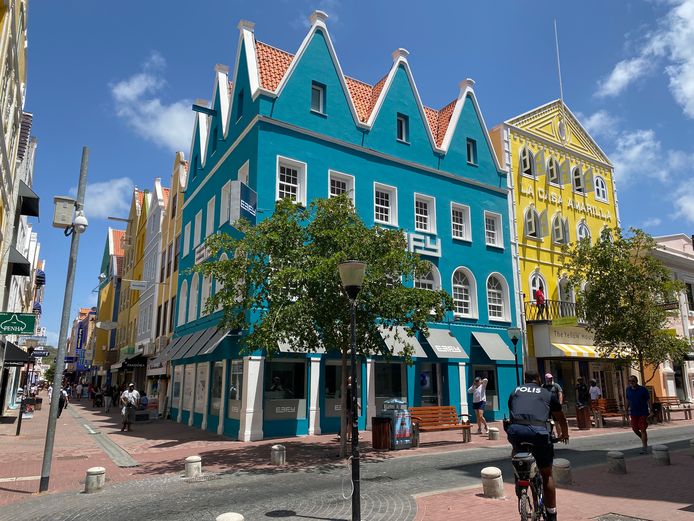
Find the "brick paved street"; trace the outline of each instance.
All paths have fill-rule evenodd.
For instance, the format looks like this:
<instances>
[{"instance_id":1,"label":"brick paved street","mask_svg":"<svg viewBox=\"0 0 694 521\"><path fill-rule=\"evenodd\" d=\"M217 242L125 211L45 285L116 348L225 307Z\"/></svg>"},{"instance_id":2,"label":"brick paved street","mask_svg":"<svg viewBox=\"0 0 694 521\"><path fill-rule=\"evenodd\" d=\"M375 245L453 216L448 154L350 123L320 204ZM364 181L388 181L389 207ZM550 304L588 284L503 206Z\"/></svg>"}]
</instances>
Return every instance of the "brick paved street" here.
<instances>
[{"instance_id":1,"label":"brick paved street","mask_svg":"<svg viewBox=\"0 0 694 521\"><path fill-rule=\"evenodd\" d=\"M341 496L349 493L349 468L337 456L338 446L334 435L328 435L241 443L164 420L136 425L135 432L120 433L117 412L107 416L83 403L70 405L59 420L50 494L37 495L38 479L9 482L9 478L29 478L39 476L48 408L36 412L34 418L23 423L22 436L14 438L14 424L0 424L0 506L0 519L38 521L59 505L65 519L74 519L78 514L87 519L142 519L146 509L148 519L214 519L214 515L229 510L242 511L248 520L275 517L300 520L310 516L327 519L348 519L350 503ZM492 501L479 497L479 469L490 463L503 469L506 480L511 476L506 440L490 441L484 436L473 435L473 443L461 445L459 432L424 433L420 449L384 453L371 450L369 432L364 433L362 500L365 520L434 520L459 519L460 513L494 515L500 520L515 518L515 501ZM571 444L558 450L574 464L576 486L560 492L563 519L588 519L607 512L640 513L646 520L694 519L694 512L679 509L689 507L694 501L691 484L694 474L693 459L681 452L673 452L673 467L655 469L648 458L634 457L638 440L615 420L612 428L587 431L573 430ZM682 450L694 435L694 422L680 420L650 429L653 443L663 442ZM630 474L617 481L603 473L604 452L616 448L628 450ZM200 453L210 481L188 484L179 478L184 457ZM86 468L97 465L107 468L107 487L101 494L86 496L80 493ZM101 437L116 444L138 462L136 467L119 467L109 458L97 441ZM287 447L288 465L280 469L268 466L270 445L280 442ZM125 493L143 510L141 514L123 514L118 497ZM431 493L454 489L443 494ZM96 434L90 434L85 424Z\"/></svg>"}]
</instances>

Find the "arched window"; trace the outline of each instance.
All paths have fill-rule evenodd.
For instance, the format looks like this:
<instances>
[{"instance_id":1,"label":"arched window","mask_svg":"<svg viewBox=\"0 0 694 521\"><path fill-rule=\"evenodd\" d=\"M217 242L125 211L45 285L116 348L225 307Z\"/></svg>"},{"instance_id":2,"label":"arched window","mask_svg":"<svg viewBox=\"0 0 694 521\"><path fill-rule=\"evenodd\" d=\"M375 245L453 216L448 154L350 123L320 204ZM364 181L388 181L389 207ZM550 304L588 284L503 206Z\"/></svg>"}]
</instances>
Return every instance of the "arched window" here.
<instances>
[{"instance_id":1,"label":"arched window","mask_svg":"<svg viewBox=\"0 0 694 521\"><path fill-rule=\"evenodd\" d=\"M590 231L584 220L580 221L577 227L577 238L579 242L582 240L587 239L590 241L591 236Z\"/></svg>"},{"instance_id":2,"label":"arched window","mask_svg":"<svg viewBox=\"0 0 694 521\"><path fill-rule=\"evenodd\" d=\"M415 288L429 290L433 291L441 289L440 275L437 268L433 264L429 263L430 270L426 273L421 276L415 276L414 285Z\"/></svg>"},{"instance_id":3,"label":"arched window","mask_svg":"<svg viewBox=\"0 0 694 521\"><path fill-rule=\"evenodd\" d=\"M198 288L199 284L199 277L197 273L193 275L190 287L188 313L188 323L197 319L198 311L198 306L199 292Z\"/></svg>"},{"instance_id":4,"label":"arched window","mask_svg":"<svg viewBox=\"0 0 694 521\"><path fill-rule=\"evenodd\" d=\"M534 238L541 238L540 227L540 216L535 208L531 206L526 210L524 222L525 222L525 232L526 236Z\"/></svg>"},{"instance_id":5,"label":"arched window","mask_svg":"<svg viewBox=\"0 0 694 521\"><path fill-rule=\"evenodd\" d=\"M549 182L553 184L560 184L559 177L559 169L558 164L555 158L550 157L547 164L547 173Z\"/></svg>"},{"instance_id":6,"label":"arched window","mask_svg":"<svg viewBox=\"0 0 694 521\"><path fill-rule=\"evenodd\" d=\"M573 288L569 283L569 279L565 275L560 278L558 285L559 293L559 312L562 317L569 317L576 316L575 303L575 294Z\"/></svg>"},{"instance_id":7,"label":"arched window","mask_svg":"<svg viewBox=\"0 0 694 521\"><path fill-rule=\"evenodd\" d=\"M491 274L487 281L487 294L488 314L490 320L508 320L509 315L508 292L508 287L504 278L499 274Z\"/></svg>"},{"instance_id":8,"label":"arched window","mask_svg":"<svg viewBox=\"0 0 694 521\"><path fill-rule=\"evenodd\" d=\"M569 240L568 223L568 219L563 218L560 214L556 214L552 221L552 235L554 243L559 244L568 244Z\"/></svg>"},{"instance_id":9,"label":"arched window","mask_svg":"<svg viewBox=\"0 0 694 521\"><path fill-rule=\"evenodd\" d=\"M206 314L206 305L211 293L211 276L203 276L202 282L201 299L201 316Z\"/></svg>"},{"instance_id":10,"label":"arched window","mask_svg":"<svg viewBox=\"0 0 694 521\"><path fill-rule=\"evenodd\" d=\"M572 174L574 192L575 191L579 193L584 193L583 176L580 167L575 167Z\"/></svg>"},{"instance_id":11,"label":"arched window","mask_svg":"<svg viewBox=\"0 0 694 521\"><path fill-rule=\"evenodd\" d=\"M187 281L183 281L179 293L180 297L178 301L178 313L177 324L180 326L186 323L186 313L188 289L188 285Z\"/></svg>"},{"instance_id":12,"label":"arched window","mask_svg":"<svg viewBox=\"0 0 694 521\"><path fill-rule=\"evenodd\" d=\"M471 318L476 318L477 314L476 289L476 285L474 277L467 268L461 267L454 271L452 279L452 294L454 306L454 312L456 316Z\"/></svg>"},{"instance_id":13,"label":"arched window","mask_svg":"<svg viewBox=\"0 0 694 521\"><path fill-rule=\"evenodd\" d=\"M534 159L533 155L528 148L524 147L521 151L520 156L520 169L522 174L531 177L535 177L534 163Z\"/></svg>"},{"instance_id":14,"label":"arched window","mask_svg":"<svg viewBox=\"0 0 694 521\"><path fill-rule=\"evenodd\" d=\"M222 281L218 279L215 279L215 294L217 294L224 289L224 285ZM219 262L223 262L228 260L228 257L226 253L222 253L222 254L219 259ZM217 312L218 311L222 309L222 303L220 302L217 308Z\"/></svg>"},{"instance_id":15,"label":"arched window","mask_svg":"<svg viewBox=\"0 0 694 521\"><path fill-rule=\"evenodd\" d=\"M547 285L545 279L539 272L535 272L531 275L530 279L531 301L536 301L536 293L539 288L547 299Z\"/></svg>"},{"instance_id":16,"label":"arched window","mask_svg":"<svg viewBox=\"0 0 694 521\"><path fill-rule=\"evenodd\" d=\"M607 201L607 186L605 180L601 176L596 176L594 181L595 185L595 198L602 201Z\"/></svg>"}]
</instances>

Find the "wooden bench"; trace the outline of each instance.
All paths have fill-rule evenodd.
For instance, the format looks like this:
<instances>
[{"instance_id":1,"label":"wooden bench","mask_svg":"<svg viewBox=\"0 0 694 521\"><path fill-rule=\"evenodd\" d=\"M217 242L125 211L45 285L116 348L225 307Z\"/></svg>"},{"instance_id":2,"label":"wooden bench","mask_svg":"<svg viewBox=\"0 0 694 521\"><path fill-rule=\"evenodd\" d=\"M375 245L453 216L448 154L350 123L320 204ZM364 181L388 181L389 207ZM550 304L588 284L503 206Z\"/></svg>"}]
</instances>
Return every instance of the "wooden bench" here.
<instances>
[{"instance_id":1,"label":"wooden bench","mask_svg":"<svg viewBox=\"0 0 694 521\"><path fill-rule=\"evenodd\" d=\"M674 412L684 412L684 419L692 419L692 411L690 403L682 403L678 397L656 397L655 403L660 403L662 407L662 412L664 421L668 422L672 421L670 416Z\"/></svg>"},{"instance_id":2,"label":"wooden bench","mask_svg":"<svg viewBox=\"0 0 694 521\"><path fill-rule=\"evenodd\" d=\"M471 441L471 423L470 425L468 414L458 414L455 406L426 406L424 407L413 407L409 409L413 422L417 423L418 428L420 432L437 431L455 429L461 429L464 443Z\"/></svg>"},{"instance_id":3,"label":"wooden bench","mask_svg":"<svg viewBox=\"0 0 694 521\"><path fill-rule=\"evenodd\" d=\"M605 426L605 418L622 418L622 426L626 426L627 422L626 413L624 409L619 405L616 399L611 399L599 398L601 399L591 401L591 408L593 411L595 419L596 428L600 428Z\"/></svg>"}]
</instances>

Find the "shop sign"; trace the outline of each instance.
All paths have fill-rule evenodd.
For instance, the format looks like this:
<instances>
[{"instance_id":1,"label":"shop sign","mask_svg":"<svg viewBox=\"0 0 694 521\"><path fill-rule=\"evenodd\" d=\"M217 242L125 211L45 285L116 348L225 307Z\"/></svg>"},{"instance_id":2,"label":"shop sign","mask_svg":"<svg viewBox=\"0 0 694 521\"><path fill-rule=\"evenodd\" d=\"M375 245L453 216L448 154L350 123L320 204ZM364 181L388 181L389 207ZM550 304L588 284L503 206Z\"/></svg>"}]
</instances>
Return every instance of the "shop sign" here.
<instances>
[{"instance_id":1,"label":"shop sign","mask_svg":"<svg viewBox=\"0 0 694 521\"><path fill-rule=\"evenodd\" d=\"M437 237L433 237L418 233L406 232L407 246L408 251L422 255L437 257L441 257L441 239Z\"/></svg>"},{"instance_id":2,"label":"shop sign","mask_svg":"<svg viewBox=\"0 0 694 521\"><path fill-rule=\"evenodd\" d=\"M36 326L36 315L27 313L14 313L2 312L0 315L0 334L11 335L34 335Z\"/></svg>"},{"instance_id":3,"label":"shop sign","mask_svg":"<svg viewBox=\"0 0 694 521\"><path fill-rule=\"evenodd\" d=\"M49 356L49 352L47 350L43 350L35 349L32 354L35 357L41 358Z\"/></svg>"},{"instance_id":4,"label":"shop sign","mask_svg":"<svg viewBox=\"0 0 694 521\"><path fill-rule=\"evenodd\" d=\"M579 327L556 327L552 326L549 330L550 343L557 343L594 346L594 336L591 332Z\"/></svg>"}]
</instances>

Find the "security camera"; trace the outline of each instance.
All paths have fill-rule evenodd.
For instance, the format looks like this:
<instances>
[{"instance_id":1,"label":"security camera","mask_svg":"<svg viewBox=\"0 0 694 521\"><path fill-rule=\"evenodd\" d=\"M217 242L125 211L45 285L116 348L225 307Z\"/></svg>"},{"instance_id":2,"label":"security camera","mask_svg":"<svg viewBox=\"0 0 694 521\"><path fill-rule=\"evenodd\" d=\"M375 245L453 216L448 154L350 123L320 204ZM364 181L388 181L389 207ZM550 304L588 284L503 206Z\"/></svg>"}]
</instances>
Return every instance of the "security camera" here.
<instances>
[{"instance_id":1,"label":"security camera","mask_svg":"<svg viewBox=\"0 0 694 521\"><path fill-rule=\"evenodd\" d=\"M82 210L78 210L75 215L73 223L74 230L78 233L84 233L88 226L88 221Z\"/></svg>"},{"instance_id":2,"label":"security camera","mask_svg":"<svg viewBox=\"0 0 694 521\"><path fill-rule=\"evenodd\" d=\"M102 282L107 279L107 275L103 273L100 273L98 277L98 279L101 283Z\"/></svg>"}]
</instances>

